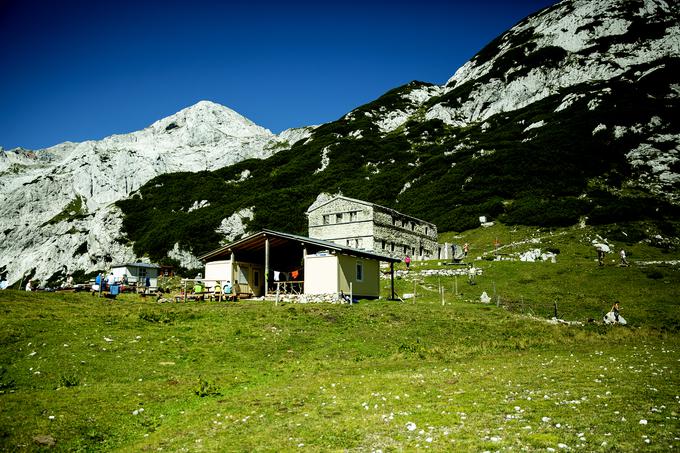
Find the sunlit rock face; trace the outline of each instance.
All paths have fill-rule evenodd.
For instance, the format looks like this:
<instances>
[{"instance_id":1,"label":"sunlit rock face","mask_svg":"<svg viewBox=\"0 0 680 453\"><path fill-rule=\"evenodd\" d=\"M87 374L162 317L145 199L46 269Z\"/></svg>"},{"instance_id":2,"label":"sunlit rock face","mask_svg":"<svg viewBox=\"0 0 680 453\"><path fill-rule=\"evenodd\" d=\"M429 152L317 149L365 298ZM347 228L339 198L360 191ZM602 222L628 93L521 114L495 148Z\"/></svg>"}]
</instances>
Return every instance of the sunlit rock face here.
<instances>
[{"instance_id":1,"label":"sunlit rock face","mask_svg":"<svg viewBox=\"0 0 680 453\"><path fill-rule=\"evenodd\" d=\"M265 158L310 134L304 129L285 131L279 137L228 108L208 101L201 101L140 131L107 137L102 140L77 143L68 142L37 151L18 149L0 152L0 195L5 201L0 207L0 269L6 271L10 282L21 280L24 275L33 271L33 277L43 281L57 272L69 272L76 269L90 270L101 269L112 263L137 259L131 247L121 235L121 214L113 203L135 192L139 187L158 175L174 172L192 172L217 169L249 158Z\"/></svg>"}]
</instances>

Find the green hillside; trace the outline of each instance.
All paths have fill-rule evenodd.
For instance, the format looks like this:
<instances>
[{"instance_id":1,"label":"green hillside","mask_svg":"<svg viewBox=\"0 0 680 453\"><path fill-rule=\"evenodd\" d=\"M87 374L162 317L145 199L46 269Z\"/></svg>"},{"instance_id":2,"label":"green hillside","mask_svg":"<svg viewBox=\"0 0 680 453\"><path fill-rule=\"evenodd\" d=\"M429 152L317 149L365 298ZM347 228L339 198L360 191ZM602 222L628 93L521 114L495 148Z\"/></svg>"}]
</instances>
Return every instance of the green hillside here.
<instances>
[{"instance_id":1,"label":"green hillside","mask_svg":"<svg viewBox=\"0 0 680 453\"><path fill-rule=\"evenodd\" d=\"M667 194L678 192L677 183L669 182L665 188L647 184L640 168L632 168L624 155L649 139L644 125L655 121L656 134L677 134L680 113L677 99L664 96L680 70L680 60L674 57L655 67L640 65L609 81L578 84L517 111L496 114L482 123L464 127L451 127L438 120L423 121L418 113L395 131L382 135L374 121L376 112L403 109L407 92L426 85L416 81L392 91L340 119L317 128L310 139L303 140L265 160L249 160L213 172L169 174L153 179L129 199L117 202L124 214L124 232L138 253L160 261L175 244L199 254L217 246L221 237L214 231L223 219L244 207L254 207L255 216L248 226L251 232L265 227L300 234L306 234L306 210L320 192L338 193L381 204L437 224L439 231L460 231L477 226L479 214L511 224L547 226L573 225L585 216L594 225L654 220L655 230L678 236L678 206L670 203ZM422 109L440 102L461 102L469 93L465 84L442 97L432 99ZM189 212L191 205L200 200L210 201L210 206ZM568 108L558 108L568 94L577 99ZM673 140L653 144L661 149L674 144ZM329 160L326 169L319 171L324 153ZM678 162L668 160L671 170L677 171ZM238 182L246 169L250 176Z\"/></svg>"},{"instance_id":2,"label":"green hillside","mask_svg":"<svg viewBox=\"0 0 680 453\"><path fill-rule=\"evenodd\" d=\"M667 451L678 448L680 313L677 309L678 266L668 264L679 256L645 244L626 245L632 265L626 268L615 266L616 254L608 255L605 267L598 267L589 239L596 233L590 228L558 229L496 226L446 238L470 242L472 259L483 272L472 287L462 277L427 275L422 271L449 270L454 267L437 262L416 263L410 273L395 280L398 294L416 293L416 299L363 301L352 306L283 304L268 302L160 304L128 294L111 303L86 294L59 294L0 291L0 448L5 451L39 451L52 444L55 451L379 451L498 451L502 450ZM534 248L558 250L557 262L489 261L496 238L502 243L496 252L506 257ZM629 326L605 326L595 321L618 299ZM561 318L582 324L549 324L556 301ZM482 290L495 298L490 305L478 302Z\"/></svg>"}]
</instances>

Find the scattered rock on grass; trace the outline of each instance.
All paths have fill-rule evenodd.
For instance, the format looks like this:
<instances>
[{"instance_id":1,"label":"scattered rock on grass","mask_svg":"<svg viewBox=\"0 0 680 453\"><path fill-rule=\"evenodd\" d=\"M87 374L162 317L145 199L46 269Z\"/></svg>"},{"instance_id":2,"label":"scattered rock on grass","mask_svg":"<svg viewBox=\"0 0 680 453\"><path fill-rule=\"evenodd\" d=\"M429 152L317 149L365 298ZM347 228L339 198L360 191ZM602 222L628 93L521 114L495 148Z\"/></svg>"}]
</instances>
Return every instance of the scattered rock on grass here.
<instances>
[{"instance_id":1,"label":"scattered rock on grass","mask_svg":"<svg viewBox=\"0 0 680 453\"><path fill-rule=\"evenodd\" d=\"M54 447L56 444L56 440L53 436L49 435L37 435L33 437L33 441L39 445L44 446L50 447Z\"/></svg>"}]
</instances>

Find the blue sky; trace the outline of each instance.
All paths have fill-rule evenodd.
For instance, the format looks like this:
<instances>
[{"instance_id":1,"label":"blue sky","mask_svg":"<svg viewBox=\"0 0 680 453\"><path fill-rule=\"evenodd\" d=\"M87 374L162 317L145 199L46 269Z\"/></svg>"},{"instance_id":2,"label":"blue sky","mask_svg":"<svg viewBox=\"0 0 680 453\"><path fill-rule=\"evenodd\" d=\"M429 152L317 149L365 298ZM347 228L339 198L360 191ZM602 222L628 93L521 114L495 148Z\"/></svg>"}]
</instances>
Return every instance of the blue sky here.
<instances>
[{"instance_id":1,"label":"blue sky","mask_svg":"<svg viewBox=\"0 0 680 453\"><path fill-rule=\"evenodd\" d=\"M72 1L0 0L0 145L6 149L20 146L34 150L66 141L81 141L135 131L204 99L222 104L273 131L331 121L393 88L415 80L441 84L491 40L526 16L556 2L552 0L405 1L281 2L251 0L247 2L187 1Z\"/></svg>"}]
</instances>

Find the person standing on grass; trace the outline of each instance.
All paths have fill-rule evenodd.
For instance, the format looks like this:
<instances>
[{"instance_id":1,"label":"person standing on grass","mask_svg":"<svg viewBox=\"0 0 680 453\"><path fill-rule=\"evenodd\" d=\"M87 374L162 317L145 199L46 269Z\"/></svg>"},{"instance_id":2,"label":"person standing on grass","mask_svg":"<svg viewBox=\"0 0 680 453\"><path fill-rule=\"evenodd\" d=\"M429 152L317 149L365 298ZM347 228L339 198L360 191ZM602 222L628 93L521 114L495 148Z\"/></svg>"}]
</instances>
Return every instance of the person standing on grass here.
<instances>
[{"instance_id":1,"label":"person standing on grass","mask_svg":"<svg viewBox=\"0 0 680 453\"><path fill-rule=\"evenodd\" d=\"M605 253L601 245L597 245L599 246L596 246L597 256L599 266L604 266L604 263Z\"/></svg>"},{"instance_id":2,"label":"person standing on grass","mask_svg":"<svg viewBox=\"0 0 680 453\"><path fill-rule=\"evenodd\" d=\"M468 266L468 283L471 285L475 285L475 280L477 272L477 271L473 264L471 262Z\"/></svg>"},{"instance_id":3,"label":"person standing on grass","mask_svg":"<svg viewBox=\"0 0 680 453\"><path fill-rule=\"evenodd\" d=\"M621 249L620 252L620 261L621 259L620 265L628 268L629 264L626 257L626 253L624 249Z\"/></svg>"},{"instance_id":4,"label":"person standing on grass","mask_svg":"<svg viewBox=\"0 0 680 453\"><path fill-rule=\"evenodd\" d=\"M30 279L29 279L26 284L25 289L27 291L33 291L32 283Z\"/></svg>"},{"instance_id":5,"label":"person standing on grass","mask_svg":"<svg viewBox=\"0 0 680 453\"><path fill-rule=\"evenodd\" d=\"M469 250L469 244L466 242L463 247L464 257L467 258Z\"/></svg>"},{"instance_id":6,"label":"person standing on grass","mask_svg":"<svg viewBox=\"0 0 680 453\"><path fill-rule=\"evenodd\" d=\"M406 255L404 261L406 265L407 270L411 269L410 268L411 259L409 255Z\"/></svg>"},{"instance_id":7,"label":"person standing on grass","mask_svg":"<svg viewBox=\"0 0 680 453\"><path fill-rule=\"evenodd\" d=\"M113 273L114 272L111 272L108 277L106 281L107 285L107 287L109 290L111 286L115 284L115 277Z\"/></svg>"}]
</instances>

